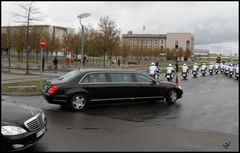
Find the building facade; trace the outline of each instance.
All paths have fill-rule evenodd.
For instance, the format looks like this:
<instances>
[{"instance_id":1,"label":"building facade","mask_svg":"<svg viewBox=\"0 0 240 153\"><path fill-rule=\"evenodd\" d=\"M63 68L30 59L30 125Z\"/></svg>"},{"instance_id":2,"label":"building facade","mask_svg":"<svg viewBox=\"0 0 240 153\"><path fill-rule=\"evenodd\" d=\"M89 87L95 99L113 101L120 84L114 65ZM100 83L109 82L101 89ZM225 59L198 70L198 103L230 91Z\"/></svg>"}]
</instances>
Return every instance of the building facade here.
<instances>
[{"instance_id":1,"label":"building facade","mask_svg":"<svg viewBox=\"0 0 240 153\"><path fill-rule=\"evenodd\" d=\"M39 30L48 32L50 35L56 38L60 38L58 39L62 40L64 35L65 34L70 30L71 30L71 29L63 27L58 26L46 25L31 25L30 27L30 31L34 29L34 30L38 30L39 28ZM23 28L25 27L26 29L26 26L22 25L24 26L5 26L1 27L1 31L2 33L6 32L7 28L9 28L10 27L12 31L19 29L19 28Z\"/></svg>"},{"instance_id":2,"label":"building facade","mask_svg":"<svg viewBox=\"0 0 240 153\"><path fill-rule=\"evenodd\" d=\"M150 48L154 50L155 49L165 49L163 48L177 49L181 47L184 50L188 48L189 49L193 50L194 48L194 38L193 34L189 33L177 33L157 34L132 34L132 32L128 32L128 34L123 34L122 37L123 44L126 46L128 46L131 48Z\"/></svg>"},{"instance_id":3,"label":"building facade","mask_svg":"<svg viewBox=\"0 0 240 153\"><path fill-rule=\"evenodd\" d=\"M182 48L184 50L189 49L193 50L194 48L194 39L193 34L189 33L167 33L167 41L166 39L167 48L175 49Z\"/></svg>"},{"instance_id":4,"label":"building facade","mask_svg":"<svg viewBox=\"0 0 240 153\"><path fill-rule=\"evenodd\" d=\"M157 49L166 48L166 38L167 36L163 34L154 34L156 35L150 34L123 34L122 37L123 44L128 46L132 48L139 48L143 49L144 48L148 48Z\"/></svg>"}]
</instances>

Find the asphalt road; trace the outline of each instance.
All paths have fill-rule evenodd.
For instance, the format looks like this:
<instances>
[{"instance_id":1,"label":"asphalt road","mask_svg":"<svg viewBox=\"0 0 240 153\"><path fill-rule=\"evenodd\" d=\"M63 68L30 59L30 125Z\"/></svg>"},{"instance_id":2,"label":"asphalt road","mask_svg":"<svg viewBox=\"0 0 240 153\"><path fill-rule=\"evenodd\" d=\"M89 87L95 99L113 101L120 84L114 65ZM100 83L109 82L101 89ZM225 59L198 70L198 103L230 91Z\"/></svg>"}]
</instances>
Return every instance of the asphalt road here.
<instances>
[{"instance_id":1,"label":"asphalt road","mask_svg":"<svg viewBox=\"0 0 240 153\"><path fill-rule=\"evenodd\" d=\"M48 130L46 134L38 144L28 150L33 151L235 151L239 150L239 132L239 85L239 81L233 78L229 78L223 75L213 75L204 77L200 76L194 79L190 75L188 80L179 80L184 92L183 97L174 105L167 105L164 100L152 105L144 103L146 102L110 104L105 104L89 106L84 112L72 112L62 109L57 105L48 104L41 96L24 97L4 96L1 97L7 101L22 103L33 106L39 107L45 112L48 119ZM229 144L228 148L223 147L224 144Z\"/></svg>"}]
</instances>

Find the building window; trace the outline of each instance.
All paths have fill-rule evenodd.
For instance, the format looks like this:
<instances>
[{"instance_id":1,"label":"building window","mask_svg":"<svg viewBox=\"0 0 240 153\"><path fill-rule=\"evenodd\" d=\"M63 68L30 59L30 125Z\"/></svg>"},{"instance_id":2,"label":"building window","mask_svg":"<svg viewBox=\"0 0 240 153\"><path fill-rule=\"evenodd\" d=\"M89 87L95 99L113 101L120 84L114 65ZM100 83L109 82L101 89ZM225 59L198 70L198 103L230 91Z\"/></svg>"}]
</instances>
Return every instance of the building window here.
<instances>
[{"instance_id":1,"label":"building window","mask_svg":"<svg viewBox=\"0 0 240 153\"><path fill-rule=\"evenodd\" d=\"M163 44L163 40L161 38L161 44Z\"/></svg>"},{"instance_id":2,"label":"building window","mask_svg":"<svg viewBox=\"0 0 240 153\"><path fill-rule=\"evenodd\" d=\"M175 49L178 49L178 43L179 43L177 39L175 42Z\"/></svg>"},{"instance_id":3,"label":"building window","mask_svg":"<svg viewBox=\"0 0 240 153\"><path fill-rule=\"evenodd\" d=\"M190 41L188 39L186 42L186 48L189 49L190 47Z\"/></svg>"}]
</instances>

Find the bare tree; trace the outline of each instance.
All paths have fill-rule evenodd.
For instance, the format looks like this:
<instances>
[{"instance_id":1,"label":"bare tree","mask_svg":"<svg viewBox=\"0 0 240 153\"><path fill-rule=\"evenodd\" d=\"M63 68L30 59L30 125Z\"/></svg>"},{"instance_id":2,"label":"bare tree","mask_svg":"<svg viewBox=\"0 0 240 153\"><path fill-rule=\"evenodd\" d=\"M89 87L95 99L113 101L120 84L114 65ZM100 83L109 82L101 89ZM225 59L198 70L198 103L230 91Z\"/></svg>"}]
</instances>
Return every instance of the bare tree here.
<instances>
[{"instance_id":1,"label":"bare tree","mask_svg":"<svg viewBox=\"0 0 240 153\"><path fill-rule=\"evenodd\" d=\"M98 24L100 29L98 34L100 39L99 48L103 51L104 55L104 68L105 66L105 56L107 52L110 56L110 66L111 64L111 59L113 52L114 49L119 45L120 41L120 36L119 38L120 32L120 31L117 27L114 21L107 16L106 17L100 18L100 23Z\"/></svg>"},{"instance_id":2,"label":"bare tree","mask_svg":"<svg viewBox=\"0 0 240 153\"><path fill-rule=\"evenodd\" d=\"M41 21L42 17L39 16L40 13L39 8L36 7L33 2L27 2L23 3L23 2L17 5L24 11L22 14L13 12L14 19L15 22L20 23L26 25L26 45L27 43L26 50L27 59L26 66L26 74L29 74L29 60L30 46L29 34L30 30L30 26L33 22L40 21Z\"/></svg>"}]
</instances>

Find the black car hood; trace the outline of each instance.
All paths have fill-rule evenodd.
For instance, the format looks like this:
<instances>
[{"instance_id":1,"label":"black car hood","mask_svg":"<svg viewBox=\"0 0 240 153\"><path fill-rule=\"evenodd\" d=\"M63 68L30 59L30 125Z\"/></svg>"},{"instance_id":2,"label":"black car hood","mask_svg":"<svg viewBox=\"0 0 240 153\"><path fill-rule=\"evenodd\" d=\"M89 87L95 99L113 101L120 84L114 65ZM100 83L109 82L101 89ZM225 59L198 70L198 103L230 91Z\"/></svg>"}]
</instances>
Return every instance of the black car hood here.
<instances>
[{"instance_id":1,"label":"black car hood","mask_svg":"<svg viewBox=\"0 0 240 153\"><path fill-rule=\"evenodd\" d=\"M1 116L2 125L12 124L11 125L17 124L21 124L25 122L27 120L31 118L40 112L42 110L33 107L20 104L8 102L3 102L2 100L1 109Z\"/></svg>"}]
</instances>

